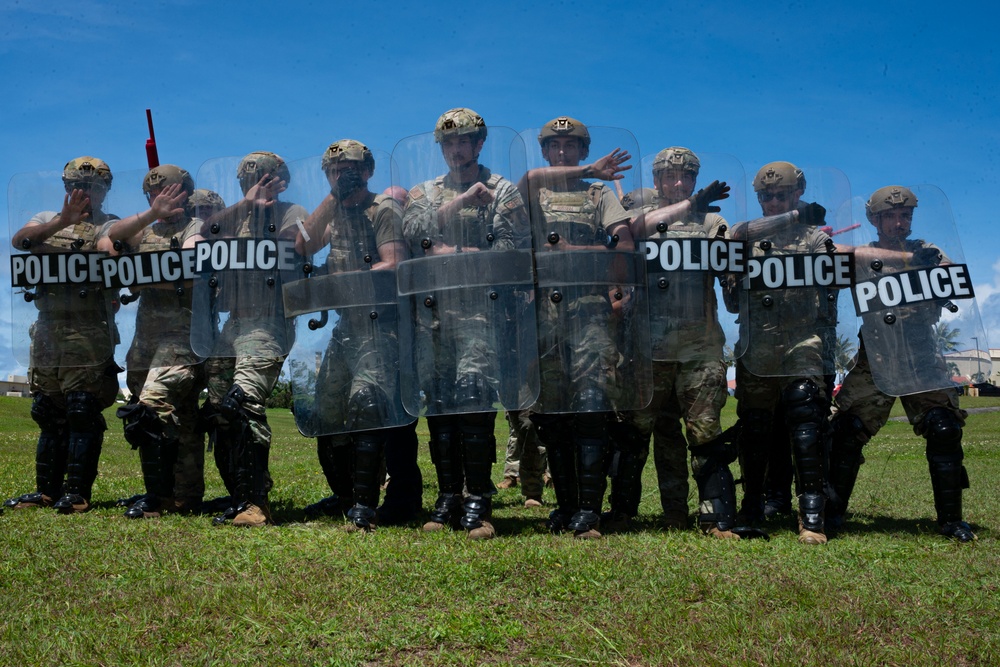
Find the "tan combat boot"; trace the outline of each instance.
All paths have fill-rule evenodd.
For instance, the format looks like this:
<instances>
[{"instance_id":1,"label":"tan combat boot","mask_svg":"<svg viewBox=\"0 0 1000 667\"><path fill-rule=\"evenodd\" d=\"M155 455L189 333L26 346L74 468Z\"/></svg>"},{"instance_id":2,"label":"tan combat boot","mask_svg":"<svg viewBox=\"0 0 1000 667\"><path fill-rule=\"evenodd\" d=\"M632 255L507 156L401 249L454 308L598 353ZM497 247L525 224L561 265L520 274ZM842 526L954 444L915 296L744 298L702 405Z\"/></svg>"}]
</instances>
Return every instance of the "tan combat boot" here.
<instances>
[{"instance_id":1,"label":"tan combat boot","mask_svg":"<svg viewBox=\"0 0 1000 667\"><path fill-rule=\"evenodd\" d=\"M496 537L496 531L491 522L483 520L478 528L475 528L468 531L468 539L473 540L484 540Z\"/></svg>"},{"instance_id":2,"label":"tan combat boot","mask_svg":"<svg viewBox=\"0 0 1000 667\"><path fill-rule=\"evenodd\" d=\"M518 486L518 478L513 476L506 476L501 482L497 484L497 489L510 489L514 488Z\"/></svg>"},{"instance_id":3,"label":"tan combat boot","mask_svg":"<svg viewBox=\"0 0 1000 667\"><path fill-rule=\"evenodd\" d=\"M244 527L260 527L272 523L268 505L265 500L260 506L249 502L241 506L240 510L232 520L232 525Z\"/></svg>"},{"instance_id":4,"label":"tan combat boot","mask_svg":"<svg viewBox=\"0 0 1000 667\"><path fill-rule=\"evenodd\" d=\"M542 507L543 504L540 498L530 497L525 500L524 507L529 509L532 508Z\"/></svg>"}]
</instances>

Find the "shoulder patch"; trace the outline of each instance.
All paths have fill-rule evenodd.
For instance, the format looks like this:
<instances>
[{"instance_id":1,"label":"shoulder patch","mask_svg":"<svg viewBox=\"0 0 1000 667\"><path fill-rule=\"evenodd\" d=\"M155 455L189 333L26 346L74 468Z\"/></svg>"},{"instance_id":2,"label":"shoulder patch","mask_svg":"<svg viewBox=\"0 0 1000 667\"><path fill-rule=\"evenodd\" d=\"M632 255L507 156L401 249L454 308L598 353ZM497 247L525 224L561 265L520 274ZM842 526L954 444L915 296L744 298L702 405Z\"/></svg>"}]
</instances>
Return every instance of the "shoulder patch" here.
<instances>
[{"instance_id":1,"label":"shoulder patch","mask_svg":"<svg viewBox=\"0 0 1000 667\"><path fill-rule=\"evenodd\" d=\"M414 186L409 192L409 196L411 200L415 200L423 198L425 196L425 192L421 186Z\"/></svg>"}]
</instances>

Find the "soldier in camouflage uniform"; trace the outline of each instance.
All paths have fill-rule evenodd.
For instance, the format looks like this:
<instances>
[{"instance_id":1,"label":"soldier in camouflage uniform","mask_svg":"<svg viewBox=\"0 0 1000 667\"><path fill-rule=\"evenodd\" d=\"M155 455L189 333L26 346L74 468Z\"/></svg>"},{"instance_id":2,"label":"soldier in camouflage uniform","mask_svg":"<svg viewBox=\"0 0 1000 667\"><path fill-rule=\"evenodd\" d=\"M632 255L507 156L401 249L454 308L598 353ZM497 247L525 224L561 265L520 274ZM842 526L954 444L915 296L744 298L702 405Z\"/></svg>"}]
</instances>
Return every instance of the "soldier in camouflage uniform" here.
<instances>
[{"instance_id":1,"label":"soldier in camouflage uniform","mask_svg":"<svg viewBox=\"0 0 1000 667\"><path fill-rule=\"evenodd\" d=\"M968 485L968 475L963 464L962 431L967 413L960 409L957 389L940 389L900 397L915 434L924 437L936 511L941 534L965 543L977 539L967 523L962 520L962 492ZM835 495L829 505L830 522L835 528L841 525L863 458L863 448L887 422L895 397L885 394L876 387L863 337L854 367L848 375L834 402L831 484ZM877 230L878 240L871 245L894 254L895 262L885 252L879 253L884 274L923 266L950 263L939 248L923 240L909 238L917 197L904 186L887 186L875 191L866 203L866 217ZM907 349L923 349L927 352L918 360L905 355L901 362L918 368L920 372L944 378L949 374L934 342L933 328L940 318L941 302L930 302L901 309L906 317ZM922 340L912 340L914 332L921 334ZM893 363L888 358L875 363Z\"/></svg>"},{"instance_id":2,"label":"soldier in camouflage uniform","mask_svg":"<svg viewBox=\"0 0 1000 667\"><path fill-rule=\"evenodd\" d=\"M539 444L536 428L530 420L530 416L526 411L516 410L507 410L506 417L509 427L509 434L503 473L504 479L497 487L503 489L514 488L520 484L526 508L540 507L542 503L542 496L544 484L544 477L547 467L547 454L545 448Z\"/></svg>"},{"instance_id":3,"label":"soldier in camouflage uniform","mask_svg":"<svg viewBox=\"0 0 1000 667\"><path fill-rule=\"evenodd\" d=\"M618 380L619 350L609 331L614 312L607 291L583 288L555 301L539 289L536 298L540 360L540 394L537 402L530 410L530 417L546 450L559 508L551 513L547 527L554 532L571 531L579 539L601 538L599 527L606 482L605 461L608 451L608 426ZM586 182L585 177L613 178L626 156L610 155L593 164L580 164L589 156L590 134L584 123L564 115L545 124L538 137L542 155L549 167L531 170L519 185L529 204L529 213L537 252L605 249L614 237L621 248L634 247L628 224L630 218L611 190L602 183ZM570 395L573 413L557 413L552 409ZM571 332L564 331L561 312L574 319Z\"/></svg>"},{"instance_id":4,"label":"soldier in camouflage uniform","mask_svg":"<svg viewBox=\"0 0 1000 667\"><path fill-rule=\"evenodd\" d=\"M306 508L307 514L331 513L331 504L345 511L352 529L372 531L378 523L379 477L389 448L412 433L416 422L386 429L399 380L387 374L396 373L398 346L395 327L377 329L384 336L374 337L371 330L375 325L367 309L344 309L323 358L316 381L316 392L313 410L319 421L317 445L320 462L335 496ZM328 274L363 271L391 271L408 255L402 231L403 208L393 197L373 193L367 187L376 167L373 154L364 144L348 138L330 144L320 163L332 190L305 222L305 232L298 235L297 248L307 258L329 243L326 267ZM394 493L402 485L415 485L411 469L391 470Z\"/></svg>"},{"instance_id":5,"label":"soldier in camouflage uniform","mask_svg":"<svg viewBox=\"0 0 1000 667\"><path fill-rule=\"evenodd\" d=\"M440 340L438 359L417 359L426 368L431 364L442 399L453 401L456 414L429 416L430 450L437 474L439 495L424 530L431 531L461 525L472 539L489 539L497 534L491 522L492 498L496 491L491 479L491 469L496 457L494 430L496 412L470 411L492 405L498 384L492 369L493 350L486 317L481 313L440 312L449 305L440 302L435 308L433 327L437 328L440 316L462 322L453 340ZM512 183L477 162L488 132L483 118L470 108L455 108L444 113L436 123L434 135L450 172L412 187L404 214L404 234L415 256L462 252L514 250L518 245L517 235L526 231L521 195ZM463 499L463 484L469 495Z\"/></svg>"},{"instance_id":6,"label":"soldier in camouflage uniform","mask_svg":"<svg viewBox=\"0 0 1000 667\"><path fill-rule=\"evenodd\" d=\"M31 414L41 430L36 451L36 491L5 501L5 506L15 508L54 507L61 513L89 511L93 483L96 479L106 423L101 411L113 404L118 393L117 368L112 356L114 348L113 295L98 284L78 285L39 285L32 300L39 314L31 329L31 356L29 384L33 399ZM104 212L101 207L114 178L106 162L86 155L67 162L62 177L66 192L62 211L37 214L11 238L15 248L33 253L111 250L106 228L115 217Z\"/></svg>"},{"instance_id":7,"label":"soldier in camouflage uniform","mask_svg":"<svg viewBox=\"0 0 1000 667\"><path fill-rule=\"evenodd\" d=\"M783 412L794 462L799 506L799 543L825 545L824 512L826 502L828 421L830 403L825 376L824 337L829 324L829 289L818 288L783 289L770 307L746 298L740 308L741 337L748 331L748 341L740 340L746 350L736 364L736 394L740 424L738 446L745 493L737 523L742 526L755 523L762 518L769 442L773 436L775 415ZM816 254L833 252L834 244L828 235L817 227L824 222L825 210L817 204L799 204L807 184L803 172L789 162L771 162L760 169L752 182L765 217L790 213L795 222L769 231L767 244L752 244L752 257L774 254ZM746 367L751 358L757 365L789 370L790 376L757 376ZM733 231L734 238L755 237L753 224L737 226Z\"/></svg>"},{"instance_id":8,"label":"soldier in camouflage uniform","mask_svg":"<svg viewBox=\"0 0 1000 667\"><path fill-rule=\"evenodd\" d=\"M228 456L233 505L218 519L218 523L232 522L235 526L258 527L271 522L268 494L272 486L268 467L271 433L267 420L265 403L275 386L292 341L285 321L278 281L265 283L254 273L244 276L238 271L231 271L224 278L217 300L218 310L230 312L215 350L207 361L205 368L208 392L207 404L202 409L203 424L208 425L218 456ZM237 168L237 175L244 198L212 217L201 230L204 238L269 239L294 243L298 228L297 223L309 215L302 206L277 199L287 187L290 175L284 160L273 152L257 151L244 156ZM248 302L261 307L244 309Z\"/></svg>"},{"instance_id":9,"label":"soldier in camouflage uniform","mask_svg":"<svg viewBox=\"0 0 1000 667\"><path fill-rule=\"evenodd\" d=\"M718 317L718 306L714 289L715 276L707 272L672 272L668 289L653 290L650 312L654 353L654 396L648 408L624 414L614 439L617 461L612 482L611 506L612 520L619 524L638 511L638 493L629 490L639 485L655 423L661 416L669 420L675 403L679 403L685 423L693 473L699 489L699 525L707 535L732 538L735 515L735 484L728 465L736 456L724 440L719 416L728 396L726 366L722 359L725 339ZM728 197L728 186L717 181L695 194L694 190L700 167L699 158L687 148L673 147L662 150L653 161L654 197L633 220L633 236L652 240L671 238L713 239L728 236L727 223L710 203ZM672 491L670 499L662 498L667 525L684 526L687 516L687 472L682 448L677 457L664 452L664 461L681 460L673 465L674 479L660 480L660 487Z\"/></svg>"},{"instance_id":10,"label":"soldier in camouflage uniform","mask_svg":"<svg viewBox=\"0 0 1000 667\"><path fill-rule=\"evenodd\" d=\"M201 362L191 350L191 286L160 283L144 287L140 292L135 335L126 358L127 372L126 381L133 398L116 413L123 420L125 438L139 453L146 492L124 512L127 518L156 518L166 511L177 509L192 511L200 505L204 491L203 463L199 469L194 488L183 489L183 494L175 492L175 466L182 451L185 459L195 458L203 462L203 438L198 426L198 396L204 385ZM194 190L193 179L187 171L173 165L161 165L149 170L143 181L143 190L150 204L150 209L113 223L108 236L115 244L112 254L151 252L195 247L203 221L190 215L188 198Z\"/></svg>"}]
</instances>

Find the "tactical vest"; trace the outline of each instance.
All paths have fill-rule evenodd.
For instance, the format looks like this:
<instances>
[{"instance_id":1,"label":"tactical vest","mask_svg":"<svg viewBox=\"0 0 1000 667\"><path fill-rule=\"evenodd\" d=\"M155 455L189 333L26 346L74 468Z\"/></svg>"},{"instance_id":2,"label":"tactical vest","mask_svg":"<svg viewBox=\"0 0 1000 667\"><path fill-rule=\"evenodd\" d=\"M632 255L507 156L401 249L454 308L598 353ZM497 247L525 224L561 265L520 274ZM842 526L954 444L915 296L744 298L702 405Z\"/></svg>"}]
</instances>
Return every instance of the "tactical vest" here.
<instances>
[{"instance_id":1,"label":"tactical vest","mask_svg":"<svg viewBox=\"0 0 1000 667\"><path fill-rule=\"evenodd\" d=\"M381 261L377 245L374 223L379 206L390 197L380 194L373 197L368 206L348 210L342 208L329 224L330 236L330 248L326 263L329 273L361 270Z\"/></svg>"},{"instance_id":2,"label":"tactical vest","mask_svg":"<svg viewBox=\"0 0 1000 667\"><path fill-rule=\"evenodd\" d=\"M493 233L493 216L497 203L495 199L489 206L473 207L466 207L457 212L457 218L451 219L441 233L443 242L450 245L487 249L491 246ZM434 180L427 195L431 204L431 209L435 211L465 192L445 185L445 176L441 175ZM493 194L503 179L498 175L490 173L484 184Z\"/></svg>"},{"instance_id":3,"label":"tactical vest","mask_svg":"<svg viewBox=\"0 0 1000 667\"><path fill-rule=\"evenodd\" d=\"M149 288L142 290L137 313L137 333L147 334L154 338L161 338L167 330L186 332L190 330L192 291L190 287L185 287L182 294L178 294L176 289ZM140 253L154 252L181 248L186 240L198 232L201 226L200 222L186 216L182 221L169 223L161 221L143 228L140 244L133 251Z\"/></svg>"},{"instance_id":4,"label":"tactical vest","mask_svg":"<svg viewBox=\"0 0 1000 667\"><path fill-rule=\"evenodd\" d=\"M35 290L38 297L33 302L40 313L51 318L61 318L74 319L83 315L89 320L106 320L110 311L109 301L114 295L104 290L100 284L86 285L41 285ZM118 218L96 211L97 222L80 222L73 226L60 230L45 242L49 245L70 252L97 252L97 242L104 224Z\"/></svg>"},{"instance_id":5,"label":"tactical vest","mask_svg":"<svg viewBox=\"0 0 1000 667\"><path fill-rule=\"evenodd\" d=\"M607 232L597 219L597 213L603 184L594 183L586 190L559 192L543 187L538 190L538 205L543 218L545 237L555 233L572 245L604 245L607 241Z\"/></svg>"}]
</instances>

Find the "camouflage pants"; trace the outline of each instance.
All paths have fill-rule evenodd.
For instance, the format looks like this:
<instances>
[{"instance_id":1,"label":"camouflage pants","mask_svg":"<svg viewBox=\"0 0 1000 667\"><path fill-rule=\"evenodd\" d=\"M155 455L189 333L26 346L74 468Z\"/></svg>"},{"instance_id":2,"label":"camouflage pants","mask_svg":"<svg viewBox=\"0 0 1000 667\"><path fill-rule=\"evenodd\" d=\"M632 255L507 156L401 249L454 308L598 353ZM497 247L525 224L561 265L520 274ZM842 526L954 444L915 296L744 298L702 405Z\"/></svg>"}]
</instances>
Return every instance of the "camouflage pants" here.
<instances>
[{"instance_id":1,"label":"camouflage pants","mask_svg":"<svg viewBox=\"0 0 1000 667\"><path fill-rule=\"evenodd\" d=\"M721 361L696 360L681 362L653 362L653 398L646 408L624 414L646 441L654 432L654 460L656 464L662 506L686 504L689 490L687 455L687 446L695 446L707 443L721 435L720 414L728 396L725 364ZM687 443L680 435L678 419L684 419Z\"/></svg>"},{"instance_id":2,"label":"camouflage pants","mask_svg":"<svg viewBox=\"0 0 1000 667\"><path fill-rule=\"evenodd\" d=\"M106 325L71 324L64 320L39 320L32 325L30 331L31 340L30 365L28 375L30 392L43 394L51 398L59 408L65 408L64 394L72 392L85 392L97 396L102 409L113 405L119 392L118 375L119 369L111 355L113 348L110 331Z\"/></svg>"},{"instance_id":3,"label":"camouflage pants","mask_svg":"<svg viewBox=\"0 0 1000 667\"><path fill-rule=\"evenodd\" d=\"M540 391L538 400L531 410L543 413L571 412L573 398L587 385L593 385L601 390L611 405L615 404L620 394L617 367L620 355L611 335L611 309L605 298L592 296L574 299L562 310L555 309L547 298L540 315L539 328L539 358Z\"/></svg>"},{"instance_id":4,"label":"camouflage pants","mask_svg":"<svg viewBox=\"0 0 1000 667\"><path fill-rule=\"evenodd\" d=\"M859 352L856 365L847 376L834 401L833 414L843 413L858 417L863 425L866 438L874 437L886 423L896 398L882 393L875 385L867 355L862 348ZM953 414L964 427L967 412L959 408L959 398L956 390L946 390L942 389L899 397L906 412L909 423L914 426L914 432L919 434L918 426L928 411L934 408L944 408Z\"/></svg>"},{"instance_id":5,"label":"camouflage pants","mask_svg":"<svg viewBox=\"0 0 1000 667\"><path fill-rule=\"evenodd\" d=\"M276 331L276 323L231 319L226 322L218 345L212 357L205 362L205 370L209 402L217 409L226 395L234 385L238 385L247 396L241 405L249 419L250 438L253 446L270 451L271 432L266 415L266 402L277 383L286 355L282 341L283 331ZM264 473L268 480L266 485L269 489L271 485L269 473Z\"/></svg>"},{"instance_id":6,"label":"camouflage pants","mask_svg":"<svg viewBox=\"0 0 1000 667\"><path fill-rule=\"evenodd\" d=\"M503 477L519 477L522 493L527 498L541 499L543 487L543 476L547 468L547 457L545 448L538 439L536 428L529 419L527 411L507 411L506 416L509 426L509 433Z\"/></svg>"},{"instance_id":7,"label":"camouflage pants","mask_svg":"<svg viewBox=\"0 0 1000 667\"><path fill-rule=\"evenodd\" d=\"M327 347L317 375L314 396L313 434L317 435L356 430L348 415L350 399L364 389L373 387L389 401L395 401L398 392L396 366L398 343L394 336L375 341L365 330L349 330L337 329ZM391 412L391 406L386 404L383 408L384 413ZM402 419L400 423L405 423L410 419ZM391 426L400 424L385 424Z\"/></svg>"}]
</instances>

